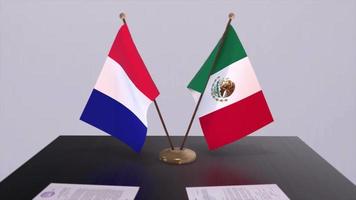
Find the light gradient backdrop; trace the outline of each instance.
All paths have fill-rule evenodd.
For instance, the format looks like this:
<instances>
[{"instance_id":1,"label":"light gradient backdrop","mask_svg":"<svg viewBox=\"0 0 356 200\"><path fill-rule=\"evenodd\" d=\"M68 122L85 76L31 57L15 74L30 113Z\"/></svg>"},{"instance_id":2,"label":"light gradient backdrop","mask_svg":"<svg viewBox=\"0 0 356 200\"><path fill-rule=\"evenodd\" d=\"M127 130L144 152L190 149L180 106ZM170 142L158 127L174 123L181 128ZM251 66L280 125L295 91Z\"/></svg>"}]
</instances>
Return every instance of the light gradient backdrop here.
<instances>
[{"instance_id":1,"label":"light gradient backdrop","mask_svg":"<svg viewBox=\"0 0 356 200\"><path fill-rule=\"evenodd\" d=\"M59 135L106 135L98 130L80 121L79 116L95 83L117 30L121 23L118 17L120 11L125 11L132 34L138 48L161 93L158 100L169 129L173 135L183 135L195 104L186 87L187 83L197 71L222 34L230 11L234 11L237 15L232 23L239 35L251 60L275 119L274 123L254 134L266 136L298 136L352 181L356 182L356 14L356 1L295 0L193 1L130 1L103 0L0 0L0 181ZM155 108L151 106L149 112L149 135L164 135ZM190 135L202 135L197 119Z\"/></svg>"}]
</instances>

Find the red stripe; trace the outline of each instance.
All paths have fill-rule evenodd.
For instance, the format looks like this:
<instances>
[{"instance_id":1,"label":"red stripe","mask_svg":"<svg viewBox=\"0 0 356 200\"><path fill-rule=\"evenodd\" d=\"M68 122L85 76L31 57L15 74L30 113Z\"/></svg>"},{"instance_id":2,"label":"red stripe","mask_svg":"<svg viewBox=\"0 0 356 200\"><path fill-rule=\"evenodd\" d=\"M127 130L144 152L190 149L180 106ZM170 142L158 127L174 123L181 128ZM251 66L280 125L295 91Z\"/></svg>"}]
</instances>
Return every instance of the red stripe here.
<instances>
[{"instance_id":1,"label":"red stripe","mask_svg":"<svg viewBox=\"0 0 356 200\"><path fill-rule=\"evenodd\" d=\"M150 99L153 100L160 94L152 79L133 41L127 25L125 24L121 26L121 27L114 41L108 56L120 64L128 76L138 89Z\"/></svg>"},{"instance_id":2,"label":"red stripe","mask_svg":"<svg viewBox=\"0 0 356 200\"><path fill-rule=\"evenodd\" d=\"M272 116L265 99L262 91L260 91L246 98L235 103L213 112L200 118L200 123L207 142L209 149L215 149L230 143L239 139L255 131L272 122L273 120Z\"/></svg>"}]
</instances>

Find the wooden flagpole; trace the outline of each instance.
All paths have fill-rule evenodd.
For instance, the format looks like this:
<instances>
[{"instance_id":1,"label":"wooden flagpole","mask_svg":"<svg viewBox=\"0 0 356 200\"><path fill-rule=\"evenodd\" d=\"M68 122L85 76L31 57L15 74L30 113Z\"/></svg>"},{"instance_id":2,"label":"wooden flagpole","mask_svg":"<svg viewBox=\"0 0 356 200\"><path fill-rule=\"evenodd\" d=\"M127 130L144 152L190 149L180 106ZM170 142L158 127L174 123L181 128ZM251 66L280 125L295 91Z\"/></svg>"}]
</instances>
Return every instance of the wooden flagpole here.
<instances>
[{"instance_id":1,"label":"wooden flagpole","mask_svg":"<svg viewBox=\"0 0 356 200\"><path fill-rule=\"evenodd\" d=\"M159 116L162 124L165 131L166 136L167 136L171 149L174 150L174 147L170 137L166 126L162 116L160 110L156 101L155 99L154 102L154 103Z\"/></svg>"},{"instance_id":2,"label":"wooden flagpole","mask_svg":"<svg viewBox=\"0 0 356 200\"><path fill-rule=\"evenodd\" d=\"M209 75L210 76L216 64L217 58L218 58L222 48L223 44L225 40L228 27L230 24L235 15L234 13L229 13L228 18L229 16L229 19L222 37L220 41L218 49L213 62L212 66L210 70ZM183 150L186 140L191 128L193 122L199 107L205 90L205 88L200 95L200 96L196 105L190 121L187 129L182 143L180 147L180 150ZM205 85L208 83L209 79L208 77L206 84Z\"/></svg>"},{"instance_id":3,"label":"wooden flagpole","mask_svg":"<svg viewBox=\"0 0 356 200\"><path fill-rule=\"evenodd\" d=\"M162 116L161 112L157 103L155 99L154 102L154 103L159 116L161 122L163 126L164 130L169 142L171 148L173 151L174 147L170 137L165 123ZM123 23L126 24L126 17L125 13L121 12L123 13L120 13L119 17L120 17L121 20L122 18Z\"/></svg>"}]
</instances>

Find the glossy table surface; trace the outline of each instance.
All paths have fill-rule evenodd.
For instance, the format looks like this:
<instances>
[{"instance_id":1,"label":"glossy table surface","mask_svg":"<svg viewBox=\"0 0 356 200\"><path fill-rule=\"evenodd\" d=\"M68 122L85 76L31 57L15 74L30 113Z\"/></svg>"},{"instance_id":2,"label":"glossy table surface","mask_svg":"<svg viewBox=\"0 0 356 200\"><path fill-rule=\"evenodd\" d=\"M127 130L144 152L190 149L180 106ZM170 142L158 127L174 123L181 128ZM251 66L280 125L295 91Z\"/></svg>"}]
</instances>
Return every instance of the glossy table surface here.
<instances>
[{"instance_id":1,"label":"glossy table surface","mask_svg":"<svg viewBox=\"0 0 356 200\"><path fill-rule=\"evenodd\" d=\"M168 146L167 138L160 136L149 136L141 153L137 154L131 150L118 140L108 136L60 136L0 183L0 200L31 199L46 187L50 182L61 183L120 185L141 186L136 199L171 199L183 200L188 198L184 187L199 186L232 185L259 184L277 184L291 199L336 200L356 199L356 186L352 183L297 137L248 137L214 151L209 151L203 137L197 136L188 138L187 146L197 152L197 160L191 164L178 166L165 164L159 161L158 157L159 151ZM179 143L183 137L173 137L174 143Z\"/></svg>"}]
</instances>

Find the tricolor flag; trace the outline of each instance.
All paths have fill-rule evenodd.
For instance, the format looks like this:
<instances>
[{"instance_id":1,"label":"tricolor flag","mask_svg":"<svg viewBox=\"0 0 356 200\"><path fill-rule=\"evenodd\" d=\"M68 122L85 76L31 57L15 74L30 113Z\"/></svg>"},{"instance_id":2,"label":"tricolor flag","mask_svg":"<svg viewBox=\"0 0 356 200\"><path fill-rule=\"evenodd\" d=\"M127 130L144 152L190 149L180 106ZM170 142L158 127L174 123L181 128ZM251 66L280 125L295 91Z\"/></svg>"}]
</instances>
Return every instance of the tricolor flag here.
<instances>
[{"instance_id":1,"label":"tricolor flag","mask_svg":"<svg viewBox=\"0 0 356 200\"><path fill-rule=\"evenodd\" d=\"M260 85L257 79L248 57L235 31L231 25L227 26L225 38L222 44L220 52L218 53L221 40L210 55L201 68L189 84L188 88L192 91L194 99L198 101L200 95L203 94L198 112L197 112L204 135L208 144L209 149L215 149L239 139L270 123L273 119L267 104ZM214 67L214 59L216 59Z\"/></svg>"},{"instance_id":2,"label":"tricolor flag","mask_svg":"<svg viewBox=\"0 0 356 200\"><path fill-rule=\"evenodd\" d=\"M137 50L126 24L121 27L112 45L111 49L102 69L99 77L80 118L81 120L90 124L103 131L108 133L124 142L137 152L141 150L145 140L147 131L147 111L149 106L159 94L159 92L146 68L144 63Z\"/></svg>"}]
</instances>

